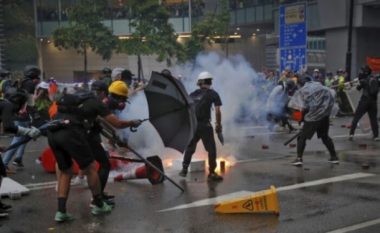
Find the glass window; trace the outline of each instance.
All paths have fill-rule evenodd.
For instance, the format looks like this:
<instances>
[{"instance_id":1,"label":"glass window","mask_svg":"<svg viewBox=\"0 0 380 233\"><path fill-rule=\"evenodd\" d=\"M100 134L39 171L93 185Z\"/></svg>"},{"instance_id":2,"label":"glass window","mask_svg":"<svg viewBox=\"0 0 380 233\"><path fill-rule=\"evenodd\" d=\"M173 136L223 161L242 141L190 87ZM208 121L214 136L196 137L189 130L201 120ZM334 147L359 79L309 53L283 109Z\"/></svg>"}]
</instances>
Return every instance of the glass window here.
<instances>
[{"instance_id":1,"label":"glass window","mask_svg":"<svg viewBox=\"0 0 380 233\"><path fill-rule=\"evenodd\" d=\"M257 6L256 9L256 21L259 22L257 21L262 21L264 20L263 13L264 8L261 6Z\"/></svg>"},{"instance_id":2,"label":"glass window","mask_svg":"<svg viewBox=\"0 0 380 233\"><path fill-rule=\"evenodd\" d=\"M264 8L264 20L269 20L267 21L272 20L273 16L272 14L273 8L273 6L271 5L265 5Z\"/></svg>"},{"instance_id":3,"label":"glass window","mask_svg":"<svg viewBox=\"0 0 380 233\"><path fill-rule=\"evenodd\" d=\"M254 22L255 22L255 8L253 7L251 8L247 8L246 11L246 15L247 23Z\"/></svg>"},{"instance_id":4,"label":"glass window","mask_svg":"<svg viewBox=\"0 0 380 233\"><path fill-rule=\"evenodd\" d=\"M58 7L58 0L37 0L37 4L38 18L42 21L57 21L59 16Z\"/></svg>"},{"instance_id":5,"label":"glass window","mask_svg":"<svg viewBox=\"0 0 380 233\"><path fill-rule=\"evenodd\" d=\"M245 9L240 9L238 10L237 11L237 23L245 23Z\"/></svg>"}]
</instances>

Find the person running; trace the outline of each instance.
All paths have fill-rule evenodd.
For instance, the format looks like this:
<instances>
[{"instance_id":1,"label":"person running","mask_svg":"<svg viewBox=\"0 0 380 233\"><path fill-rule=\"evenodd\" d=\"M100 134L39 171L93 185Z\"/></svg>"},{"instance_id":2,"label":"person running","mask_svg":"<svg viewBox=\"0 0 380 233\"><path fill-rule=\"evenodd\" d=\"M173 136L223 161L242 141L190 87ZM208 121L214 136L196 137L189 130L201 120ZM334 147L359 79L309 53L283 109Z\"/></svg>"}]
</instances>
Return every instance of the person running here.
<instances>
[{"instance_id":1,"label":"person running","mask_svg":"<svg viewBox=\"0 0 380 233\"><path fill-rule=\"evenodd\" d=\"M311 77L303 77L299 83L301 87L290 100L288 106L291 108L304 112L304 124L297 142L297 158L291 163L295 166L302 166L303 162L303 155L306 145L306 140L310 140L313 136L316 131L318 138L321 138L322 141L327 148L330 154L329 163L338 164L339 162L332 139L329 136L329 117L334 103L334 99L329 89L318 82L311 81Z\"/></svg>"},{"instance_id":2,"label":"person running","mask_svg":"<svg viewBox=\"0 0 380 233\"><path fill-rule=\"evenodd\" d=\"M58 222L72 221L75 217L66 211L66 204L70 189L70 182L72 174L73 158L87 177L87 182L92 194L91 211L92 215L98 215L110 213L113 208L104 201L104 194L102 188L106 184L101 182L96 167L94 150L88 140L88 133L94 126L97 117L102 117L108 122L116 128L137 127L142 123L138 120L126 121L120 120L97 98L91 93L82 89L75 94L65 94L57 101L58 109L55 119L61 120L62 124L53 128L48 131L48 142L55 156L59 170L58 187L58 209L54 219ZM127 101L128 89L124 82L119 81L113 83L110 87L110 91L115 105L122 106ZM78 98L82 99L78 104Z\"/></svg>"},{"instance_id":3,"label":"person running","mask_svg":"<svg viewBox=\"0 0 380 233\"><path fill-rule=\"evenodd\" d=\"M34 127L28 128L20 126L16 126L14 123L14 119L15 115L19 110L25 106L27 99L27 95L24 91L13 88L9 88L4 95L4 98L0 99L0 114L1 118L0 120L3 125L3 131L9 133L13 133L20 136L27 136L32 138L36 138L40 135L40 131ZM0 217L4 217L8 216L8 212L11 210L12 206L5 204L0 201ZM0 185L1 187L2 178L7 176L6 168L0 158Z\"/></svg>"},{"instance_id":4,"label":"person running","mask_svg":"<svg viewBox=\"0 0 380 233\"><path fill-rule=\"evenodd\" d=\"M217 166L216 159L217 155L215 141L213 132L213 128L210 122L211 118L211 108L213 104L215 108L215 117L216 121L215 126L215 130L218 134L222 132L221 115L220 107L222 104L219 94L211 88L213 76L208 72L201 72L197 79L197 85L200 87L189 95L195 101L197 122L198 122L196 131L192 139L186 149L182 165L183 167L179 175L185 177L188 172L188 168L191 162L192 156L195 152L198 141L202 140L208 155L209 170L208 181L222 181L223 177L217 174L215 170Z\"/></svg>"}]
</instances>

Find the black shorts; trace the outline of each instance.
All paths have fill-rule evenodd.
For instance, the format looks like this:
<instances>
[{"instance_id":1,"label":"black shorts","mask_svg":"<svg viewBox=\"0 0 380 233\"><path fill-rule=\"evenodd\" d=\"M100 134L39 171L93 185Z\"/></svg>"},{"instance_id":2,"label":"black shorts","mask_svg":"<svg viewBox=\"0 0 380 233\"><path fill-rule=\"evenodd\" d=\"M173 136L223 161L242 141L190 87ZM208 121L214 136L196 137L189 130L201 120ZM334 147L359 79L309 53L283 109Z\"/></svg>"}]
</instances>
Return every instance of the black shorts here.
<instances>
[{"instance_id":1,"label":"black shorts","mask_svg":"<svg viewBox=\"0 0 380 233\"><path fill-rule=\"evenodd\" d=\"M327 116L322 119L318 121L314 121L312 122L305 121L303 126L302 133L300 136L306 139L311 139L316 131L317 133L317 137L320 138L324 138L328 137L329 127L330 123L329 120L329 116Z\"/></svg>"},{"instance_id":2,"label":"black shorts","mask_svg":"<svg viewBox=\"0 0 380 233\"><path fill-rule=\"evenodd\" d=\"M76 161L80 169L84 170L94 161L94 157L91 148L87 142L85 133L82 129L74 127L57 130L53 132L49 131L48 134L48 142L54 154L60 170L64 171L70 168L73 164L72 159Z\"/></svg>"}]
</instances>

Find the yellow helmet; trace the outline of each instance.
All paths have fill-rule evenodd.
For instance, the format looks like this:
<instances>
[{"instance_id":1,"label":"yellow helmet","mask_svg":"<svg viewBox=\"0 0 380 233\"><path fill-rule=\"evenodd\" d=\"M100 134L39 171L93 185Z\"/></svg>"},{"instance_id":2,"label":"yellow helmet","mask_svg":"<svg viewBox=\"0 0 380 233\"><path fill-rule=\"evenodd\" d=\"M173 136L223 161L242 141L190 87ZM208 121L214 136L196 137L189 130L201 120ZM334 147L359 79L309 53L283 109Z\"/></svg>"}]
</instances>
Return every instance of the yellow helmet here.
<instances>
[{"instance_id":1,"label":"yellow helmet","mask_svg":"<svg viewBox=\"0 0 380 233\"><path fill-rule=\"evenodd\" d=\"M118 80L113 82L112 82L108 89L109 93L115 94L121 96L128 97L128 87L126 83L122 81Z\"/></svg>"}]
</instances>

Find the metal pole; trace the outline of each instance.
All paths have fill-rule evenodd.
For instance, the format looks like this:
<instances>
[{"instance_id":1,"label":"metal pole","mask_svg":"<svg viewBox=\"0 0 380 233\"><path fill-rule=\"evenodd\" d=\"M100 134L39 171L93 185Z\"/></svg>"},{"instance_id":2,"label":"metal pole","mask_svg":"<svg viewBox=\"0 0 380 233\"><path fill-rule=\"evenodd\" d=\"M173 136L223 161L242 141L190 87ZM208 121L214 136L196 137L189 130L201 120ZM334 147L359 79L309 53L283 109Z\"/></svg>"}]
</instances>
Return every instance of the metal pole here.
<instances>
[{"instance_id":1,"label":"metal pole","mask_svg":"<svg viewBox=\"0 0 380 233\"><path fill-rule=\"evenodd\" d=\"M350 0L349 13L348 35L348 40L346 58L346 64L347 80L345 81L350 81L351 79L351 74L352 50L351 52L352 44L352 36L353 26L354 8L354 0Z\"/></svg>"},{"instance_id":2,"label":"metal pole","mask_svg":"<svg viewBox=\"0 0 380 233\"><path fill-rule=\"evenodd\" d=\"M34 18L35 34L35 38L38 55L38 65L41 71L42 76L42 80L44 78L44 74L43 59L42 45L43 41L42 42L40 37L39 39L38 26L38 20L37 4L37 0L34 0L33 2L34 14ZM40 25L42 29L42 24L40 24Z\"/></svg>"},{"instance_id":3,"label":"metal pole","mask_svg":"<svg viewBox=\"0 0 380 233\"><path fill-rule=\"evenodd\" d=\"M192 5L191 0L189 0L189 4L188 2L189 6L189 12L188 10L189 18L189 31L191 34L192 30Z\"/></svg>"}]
</instances>

